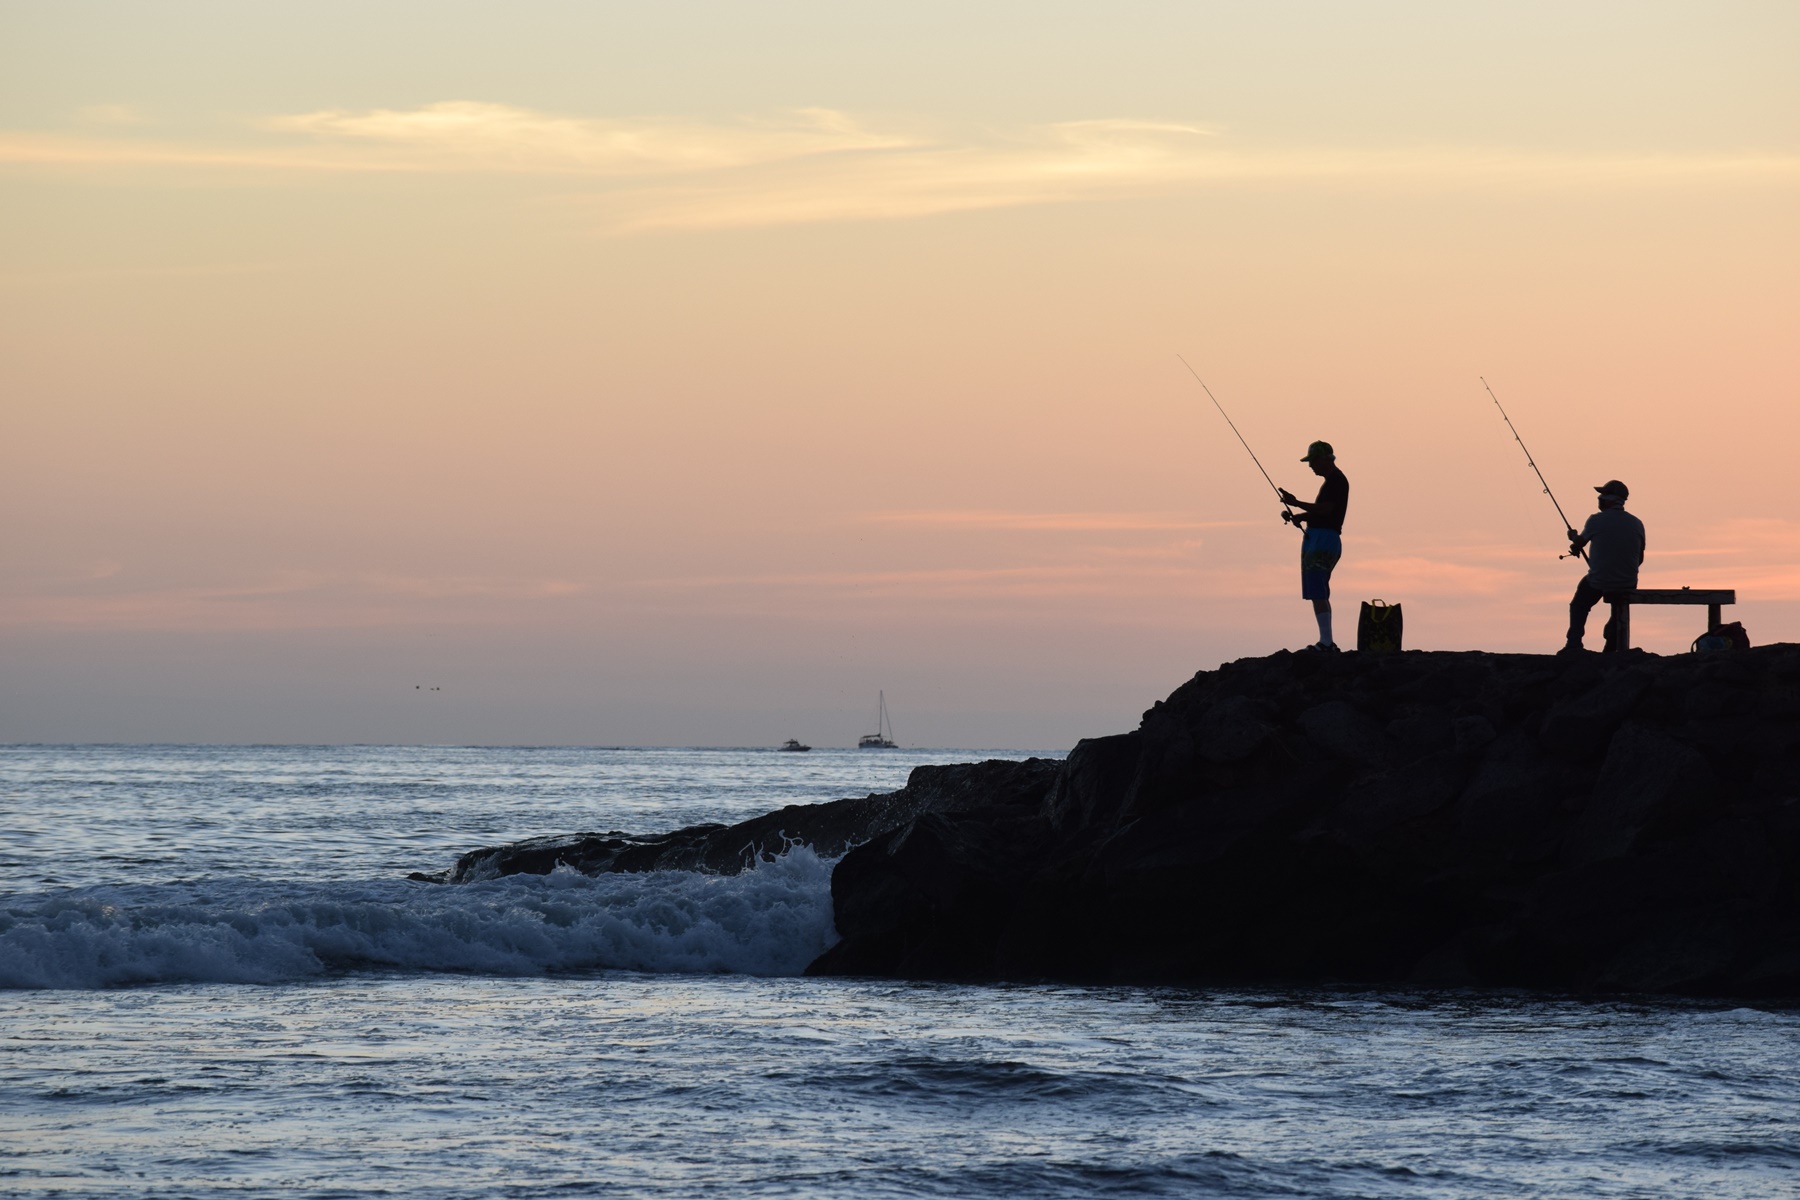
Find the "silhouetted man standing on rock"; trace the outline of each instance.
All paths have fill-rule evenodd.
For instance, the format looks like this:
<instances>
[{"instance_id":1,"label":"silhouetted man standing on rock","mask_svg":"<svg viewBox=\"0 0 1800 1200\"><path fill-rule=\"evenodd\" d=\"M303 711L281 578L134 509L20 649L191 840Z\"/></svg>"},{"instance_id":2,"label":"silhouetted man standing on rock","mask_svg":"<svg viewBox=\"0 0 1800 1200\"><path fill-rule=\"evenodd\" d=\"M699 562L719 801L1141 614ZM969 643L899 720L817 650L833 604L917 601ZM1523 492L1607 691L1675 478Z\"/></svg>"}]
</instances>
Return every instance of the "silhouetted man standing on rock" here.
<instances>
[{"instance_id":1,"label":"silhouetted man standing on rock","mask_svg":"<svg viewBox=\"0 0 1800 1200\"><path fill-rule=\"evenodd\" d=\"M1589 572L1579 583L1570 604L1570 623L1563 654L1581 652L1588 615L1597 602L1635 589L1647 544L1644 523L1622 508L1630 493L1624 483L1614 479L1597 487L1599 510L1588 519L1581 531L1567 530L1572 552L1578 555L1587 547ZM1615 649L1610 621L1606 629L1605 647L1609 652Z\"/></svg>"},{"instance_id":2,"label":"silhouetted man standing on rock","mask_svg":"<svg viewBox=\"0 0 1800 1200\"><path fill-rule=\"evenodd\" d=\"M1281 499L1287 504L1302 511L1291 517L1293 524L1305 528L1301 552L1302 596L1312 601L1321 639L1311 648L1334 654L1339 650L1333 639L1330 598L1330 576L1341 555L1341 532L1347 508L1349 486L1346 476L1336 467L1333 447L1325 441L1314 441L1302 460L1324 481L1315 500L1310 503L1301 501L1285 489L1278 489Z\"/></svg>"}]
</instances>

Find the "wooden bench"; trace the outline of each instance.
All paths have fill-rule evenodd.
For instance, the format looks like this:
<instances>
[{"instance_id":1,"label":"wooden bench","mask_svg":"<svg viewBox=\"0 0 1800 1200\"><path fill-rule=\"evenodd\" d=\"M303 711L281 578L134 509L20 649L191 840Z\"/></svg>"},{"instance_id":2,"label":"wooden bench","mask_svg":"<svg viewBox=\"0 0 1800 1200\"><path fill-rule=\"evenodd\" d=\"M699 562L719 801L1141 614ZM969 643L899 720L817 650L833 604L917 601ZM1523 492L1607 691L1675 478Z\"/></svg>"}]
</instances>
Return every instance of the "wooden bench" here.
<instances>
[{"instance_id":1,"label":"wooden bench","mask_svg":"<svg viewBox=\"0 0 1800 1200\"><path fill-rule=\"evenodd\" d=\"M1633 605L1706 605L1708 609L1708 631L1717 630L1722 623L1721 606L1736 603L1735 589L1693 589L1684 587L1679 589L1639 589L1606 597L1613 614L1606 628L1605 649L1610 652L1629 648L1631 638L1630 623L1630 610Z\"/></svg>"}]
</instances>

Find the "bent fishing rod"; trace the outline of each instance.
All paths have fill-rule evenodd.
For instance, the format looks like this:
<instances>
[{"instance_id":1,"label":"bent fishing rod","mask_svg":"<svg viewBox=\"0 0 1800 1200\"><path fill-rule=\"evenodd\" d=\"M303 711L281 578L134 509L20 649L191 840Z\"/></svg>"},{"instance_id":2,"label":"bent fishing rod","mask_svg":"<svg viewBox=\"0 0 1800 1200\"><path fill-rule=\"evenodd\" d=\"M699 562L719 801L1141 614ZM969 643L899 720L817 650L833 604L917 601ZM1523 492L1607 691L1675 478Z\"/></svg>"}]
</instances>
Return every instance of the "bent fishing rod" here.
<instances>
[{"instance_id":1,"label":"bent fishing rod","mask_svg":"<svg viewBox=\"0 0 1800 1200\"><path fill-rule=\"evenodd\" d=\"M1512 434L1524 453L1529 464L1539 480L1545 495L1549 497L1563 522L1566 531L1574 528L1562 510L1551 489L1500 402L1484 378L1478 376ZM1572 554L1558 555L1559 559L1575 556L1587 561L1585 553L1577 548Z\"/></svg>"},{"instance_id":2,"label":"bent fishing rod","mask_svg":"<svg viewBox=\"0 0 1800 1200\"><path fill-rule=\"evenodd\" d=\"M1289 523L1295 518L1289 503L1282 494L1281 489L1275 484L1227 413L1198 374L1179 352L1176 356L1195 378L1228 424L1282 504L1283 508L1282 520Z\"/></svg>"}]
</instances>

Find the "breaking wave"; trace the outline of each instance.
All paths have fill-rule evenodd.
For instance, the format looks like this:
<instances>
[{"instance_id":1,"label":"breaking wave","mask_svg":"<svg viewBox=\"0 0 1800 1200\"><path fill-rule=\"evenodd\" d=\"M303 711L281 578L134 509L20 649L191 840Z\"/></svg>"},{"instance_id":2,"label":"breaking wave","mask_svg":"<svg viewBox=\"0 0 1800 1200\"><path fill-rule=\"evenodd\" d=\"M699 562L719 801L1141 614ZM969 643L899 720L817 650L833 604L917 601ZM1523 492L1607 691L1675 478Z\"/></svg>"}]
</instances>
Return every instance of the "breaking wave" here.
<instances>
[{"instance_id":1,"label":"breaking wave","mask_svg":"<svg viewBox=\"0 0 1800 1200\"><path fill-rule=\"evenodd\" d=\"M88 988L174 982L277 983L331 973L366 969L516 975L610 969L665 973L797 974L836 940L829 888L832 862L801 846L736 876L681 872L584 876L565 868L547 876L515 876L461 886L400 881L300 884L217 878L192 883L91 887L0 900L0 988Z\"/></svg>"}]
</instances>

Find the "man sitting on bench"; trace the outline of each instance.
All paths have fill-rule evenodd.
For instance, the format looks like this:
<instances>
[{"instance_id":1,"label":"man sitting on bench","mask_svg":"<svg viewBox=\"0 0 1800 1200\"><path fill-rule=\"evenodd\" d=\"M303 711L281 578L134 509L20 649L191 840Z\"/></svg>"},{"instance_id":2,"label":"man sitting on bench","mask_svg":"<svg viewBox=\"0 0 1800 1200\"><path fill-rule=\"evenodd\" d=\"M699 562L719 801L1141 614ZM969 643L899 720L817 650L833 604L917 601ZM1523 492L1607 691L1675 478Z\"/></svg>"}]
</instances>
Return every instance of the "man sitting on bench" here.
<instances>
[{"instance_id":1,"label":"man sitting on bench","mask_svg":"<svg viewBox=\"0 0 1800 1200\"><path fill-rule=\"evenodd\" d=\"M1588 615L1598 601L1635 590L1647 540L1643 523L1623 508L1629 493L1625 484L1614 479L1596 488L1599 510L1588 519L1581 531L1567 530L1572 553L1579 555L1587 547L1588 573L1578 584L1570 605L1570 622L1563 654L1581 653ZM1616 645L1609 622L1604 648L1609 651L1624 648Z\"/></svg>"}]
</instances>

